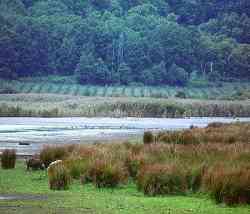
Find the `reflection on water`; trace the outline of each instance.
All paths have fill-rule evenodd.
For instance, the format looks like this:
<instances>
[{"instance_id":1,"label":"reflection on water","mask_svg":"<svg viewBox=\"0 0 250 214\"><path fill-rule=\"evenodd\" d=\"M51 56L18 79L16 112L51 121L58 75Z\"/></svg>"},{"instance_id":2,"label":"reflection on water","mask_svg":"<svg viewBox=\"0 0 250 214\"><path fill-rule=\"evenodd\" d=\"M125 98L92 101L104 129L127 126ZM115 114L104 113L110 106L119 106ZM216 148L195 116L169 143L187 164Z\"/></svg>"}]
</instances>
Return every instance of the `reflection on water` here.
<instances>
[{"instance_id":1,"label":"reflection on water","mask_svg":"<svg viewBox=\"0 0 250 214\"><path fill-rule=\"evenodd\" d=\"M152 118L27 118L22 117L18 118L0 118L0 149L9 148L16 148L19 153L33 153L40 149L45 144L77 143L92 142L100 140L118 139L122 138L123 139L136 135L141 135L146 130L151 130L155 131L164 130L172 130L189 128L192 125L200 127L203 127L212 122L223 122L250 121L250 118L196 118L174 119ZM19 142L30 142L30 145L20 145Z\"/></svg>"}]
</instances>

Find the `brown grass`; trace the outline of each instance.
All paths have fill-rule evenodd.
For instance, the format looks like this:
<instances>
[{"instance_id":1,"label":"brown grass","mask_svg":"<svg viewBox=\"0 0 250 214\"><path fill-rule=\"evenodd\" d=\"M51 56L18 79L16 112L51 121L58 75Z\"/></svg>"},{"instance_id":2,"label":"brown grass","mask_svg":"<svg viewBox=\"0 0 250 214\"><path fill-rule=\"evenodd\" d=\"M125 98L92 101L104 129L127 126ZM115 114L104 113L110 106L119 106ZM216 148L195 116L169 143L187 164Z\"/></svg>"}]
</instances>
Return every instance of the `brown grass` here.
<instances>
[{"instance_id":1,"label":"brown grass","mask_svg":"<svg viewBox=\"0 0 250 214\"><path fill-rule=\"evenodd\" d=\"M229 124L213 123L208 125L205 129L203 128L193 128L189 130L169 132L159 133L157 137L158 141L168 143L185 144L208 143L226 143L230 144L239 142L244 143L249 143L250 141L250 124L248 123L243 123L237 124L239 123Z\"/></svg>"},{"instance_id":2,"label":"brown grass","mask_svg":"<svg viewBox=\"0 0 250 214\"><path fill-rule=\"evenodd\" d=\"M15 150L11 150L7 149L3 151L1 157L1 165L3 169L11 169L15 168L16 160L16 152Z\"/></svg>"},{"instance_id":3,"label":"brown grass","mask_svg":"<svg viewBox=\"0 0 250 214\"><path fill-rule=\"evenodd\" d=\"M250 203L250 164L238 165L231 165L226 167L224 163L220 163L213 166L209 169L203 178L203 185L206 191L210 192L211 196L216 200L217 203L225 202L227 205Z\"/></svg>"},{"instance_id":4,"label":"brown grass","mask_svg":"<svg viewBox=\"0 0 250 214\"><path fill-rule=\"evenodd\" d=\"M185 143L174 143L170 141L166 143L159 141L153 144L133 143L116 143L89 145L67 146L59 150L68 152L59 152L59 154L67 154L64 158L64 162L65 166L72 176L76 179L82 178L82 183L91 182L97 187L115 187L126 182L129 176L138 184L138 189L148 195L184 194L188 192L195 192L200 191L208 193L218 202L223 202L227 204L242 203L249 203L250 150L249 135L249 128L250 124L240 123L216 126L210 126L206 128L196 128L186 131L175 132L175 134L180 135L188 133L188 137L185 137ZM46 147L45 154L49 153L49 157L54 157L58 153L58 148L52 147L53 148ZM227 140L232 134L235 138L235 141ZM199 143L194 143L194 139L199 139ZM164 137L164 132L159 135ZM165 134L169 135L169 131Z\"/></svg>"}]
</instances>

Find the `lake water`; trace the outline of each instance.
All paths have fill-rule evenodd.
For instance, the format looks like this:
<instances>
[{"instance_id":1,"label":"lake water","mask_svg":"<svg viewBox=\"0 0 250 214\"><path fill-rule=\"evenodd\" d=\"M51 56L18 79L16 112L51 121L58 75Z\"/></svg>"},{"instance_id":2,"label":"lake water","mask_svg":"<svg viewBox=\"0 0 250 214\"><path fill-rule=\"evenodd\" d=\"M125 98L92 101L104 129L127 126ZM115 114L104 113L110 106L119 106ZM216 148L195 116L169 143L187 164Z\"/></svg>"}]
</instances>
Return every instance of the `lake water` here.
<instances>
[{"instance_id":1,"label":"lake water","mask_svg":"<svg viewBox=\"0 0 250 214\"><path fill-rule=\"evenodd\" d=\"M204 127L211 122L222 122L227 123L241 121L250 121L250 118L188 118L180 119L158 118L26 118L22 117L16 118L10 118L2 117L0 120L0 150L8 148L13 148L17 149L18 154L32 154L39 151L43 145L48 144L82 143L103 142L112 140L114 141L120 139L125 140L135 136L141 136L145 130L159 131L162 130L175 130L188 128L192 125L200 127ZM26 143L29 145L20 145L20 143Z\"/></svg>"}]
</instances>

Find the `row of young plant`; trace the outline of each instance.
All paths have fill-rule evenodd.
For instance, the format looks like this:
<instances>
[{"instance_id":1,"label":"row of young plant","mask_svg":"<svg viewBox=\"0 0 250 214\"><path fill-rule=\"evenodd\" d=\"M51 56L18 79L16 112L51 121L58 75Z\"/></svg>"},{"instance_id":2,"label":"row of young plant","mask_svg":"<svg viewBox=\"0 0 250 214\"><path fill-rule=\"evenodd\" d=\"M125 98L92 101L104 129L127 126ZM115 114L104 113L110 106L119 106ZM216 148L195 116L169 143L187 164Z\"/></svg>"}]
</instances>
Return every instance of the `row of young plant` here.
<instances>
[{"instance_id":1,"label":"row of young plant","mask_svg":"<svg viewBox=\"0 0 250 214\"><path fill-rule=\"evenodd\" d=\"M83 86L76 84L49 83L27 82L12 81L8 82L3 82L0 80L2 86L0 89L0 93L46 93L65 94L70 95L89 96L112 97L142 97L165 98L169 98L173 97L182 98L189 98L212 99L216 98L233 99L249 99L250 94L249 92L249 88L244 88L244 86L232 87L201 87L203 88L188 87L182 88L165 86L167 87L158 87L136 86L93 86L89 85Z\"/></svg>"},{"instance_id":2,"label":"row of young plant","mask_svg":"<svg viewBox=\"0 0 250 214\"><path fill-rule=\"evenodd\" d=\"M250 146L249 142L250 136L250 124L234 124L226 125L218 123L214 123L203 129L193 127L189 130L176 132L167 132L154 135L150 132L145 132L143 139L144 144L134 143L103 144L87 145L69 145L57 147L51 146L43 149L37 158L40 162L33 161L35 170L40 167L35 167L37 163L44 164L48 171L49 188L53 190L64 190L70 188L73 179L80 179L83 185L87 183L92 183L98 188L115 188L119 186L124 185L131 180L136 183L138 190L143 192L146 196L171 195L186 195L193 192L199 192L208 194L218 203L226 203L227 205L240 204L250 204ZM5 163L10 163L9 159L14 160L13 152L7 152L5 151L2 156L2 167L7 168ZM12 155L13 159L7 157Z\"/></svg>"}]
</instances>

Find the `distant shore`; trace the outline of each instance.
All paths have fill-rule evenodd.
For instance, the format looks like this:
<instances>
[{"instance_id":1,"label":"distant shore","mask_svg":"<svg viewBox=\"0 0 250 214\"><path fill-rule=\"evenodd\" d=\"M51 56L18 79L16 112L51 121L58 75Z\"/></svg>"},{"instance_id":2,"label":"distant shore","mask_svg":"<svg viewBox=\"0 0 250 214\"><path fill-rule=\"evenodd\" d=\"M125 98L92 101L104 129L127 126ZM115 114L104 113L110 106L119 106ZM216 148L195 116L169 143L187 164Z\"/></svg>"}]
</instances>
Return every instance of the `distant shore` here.
<instances>
[{"instance_id":1,"label":"distant shore","mask_svg":"<svg viewBox=\"0 0 250 214\"><path fill-rule=\"evenodd\" d=\"M239 100L235 101L223 100L182 99L176 98L160 98L124 97L90 97L66 95L46 94L0 94L0 116L3 117L70 117L138 117L176 118L195 117L250 117L250 100Z\"/></svg>"}]
</instances>

